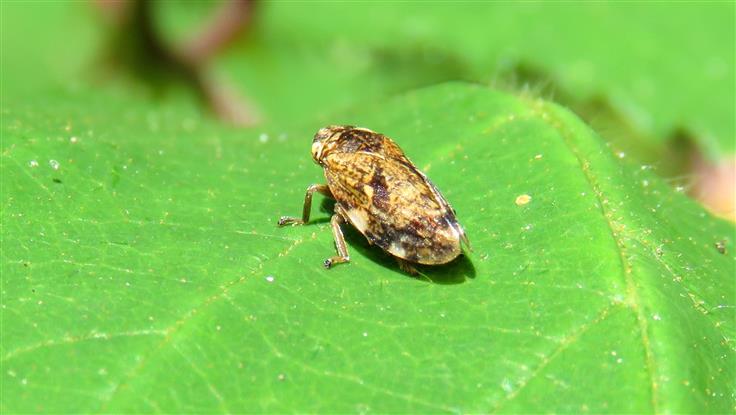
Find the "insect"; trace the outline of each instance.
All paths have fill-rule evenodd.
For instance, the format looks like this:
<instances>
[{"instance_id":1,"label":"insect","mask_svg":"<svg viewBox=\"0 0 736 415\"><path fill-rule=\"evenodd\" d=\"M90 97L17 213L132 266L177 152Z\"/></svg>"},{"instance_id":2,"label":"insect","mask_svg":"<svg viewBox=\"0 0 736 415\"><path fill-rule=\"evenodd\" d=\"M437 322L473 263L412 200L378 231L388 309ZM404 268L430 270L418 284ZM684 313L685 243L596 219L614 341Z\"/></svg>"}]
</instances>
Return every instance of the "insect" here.
<instances>
[{"instance_id":1,"label":"insect","mask_svg":"<svg viewBox=\"0 0 736 415\"><path fill-rule=\"evenodd\" d=\"M350 260L341 227L347 221L368 239L369 244L376 245L397 258L401 268L412 275L417 272L411 263L438 265L450 262L462 253L461 244L470 249L470 243L462 227L456 219L456 213L434 185L404 154L398 145L387 136L367 129L350 126L329 126L319 130L314 137L311 149L312 159L323 168L327 184L313 184L307 188L301 218L284 216L278 221L278 226L306 224L309 220L313 193L318 192L336 201L331 223L338 255L325 260L323 265L327 268Z\"/></svg>"}]
</instances>

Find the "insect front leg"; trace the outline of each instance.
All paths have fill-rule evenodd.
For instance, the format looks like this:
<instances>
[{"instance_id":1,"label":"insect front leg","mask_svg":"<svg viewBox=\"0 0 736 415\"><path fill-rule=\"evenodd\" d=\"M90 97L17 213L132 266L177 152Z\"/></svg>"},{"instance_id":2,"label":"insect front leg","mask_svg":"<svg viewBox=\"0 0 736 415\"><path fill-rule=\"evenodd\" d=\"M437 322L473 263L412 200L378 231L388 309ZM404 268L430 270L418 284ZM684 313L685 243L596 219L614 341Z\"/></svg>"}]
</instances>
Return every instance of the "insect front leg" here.
<instances>
[{"instance_id":1,"label":"insect front leg","mask_svg":"<svg viewBox=\"0 0 736 415\"><path fill-rule=\"evenodd\" d=\"M295 217L283 216L278 220L278 226L293 225L299 225L307 223L309 220L311 208L312 196L315 191L320 193L328 197L333 198L332 194L327 185L312 184L307 189L304 201L302 217L301 219Z\"/></svg>"},{"instance_id":2,"label":"insect front leg","mask_svg":"<svg viewBox=\"0 0 736 415\"><path fill-rule=\"evenodd\" d=\"M324 263L325 268L330 268L335 264L349 262L349 256L347 250L346 244L340 225L345 221L341 214L336 212L331 219L331 225L332 229L338 256L334 256L325 260Z\"/></svg>"}]
</instances>

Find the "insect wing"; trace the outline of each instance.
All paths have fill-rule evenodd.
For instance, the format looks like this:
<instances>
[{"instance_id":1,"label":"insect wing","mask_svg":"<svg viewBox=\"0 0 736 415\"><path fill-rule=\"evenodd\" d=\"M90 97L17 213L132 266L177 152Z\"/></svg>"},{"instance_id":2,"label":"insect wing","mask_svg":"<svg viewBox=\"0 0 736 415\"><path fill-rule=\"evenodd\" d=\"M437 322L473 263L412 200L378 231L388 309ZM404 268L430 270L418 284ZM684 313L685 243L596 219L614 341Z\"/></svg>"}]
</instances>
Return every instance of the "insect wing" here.
<instances>
[{"instance_id":1,"label":"insect wing","mask_svg":"<svg viewBox=\"0 0 736 415\"><path fill-rule=\"evenodd\" d=\"M460 253L459 241L463 238L463 234L449 205L430 182L400 152L394 153L398 157L389 157L384 153L359 151L354 153L334 152L324 159L325 173L331 191L350 222L372 242L397 257L420 263L431 264L446 263Z\"/></svg>"}]
</instances>

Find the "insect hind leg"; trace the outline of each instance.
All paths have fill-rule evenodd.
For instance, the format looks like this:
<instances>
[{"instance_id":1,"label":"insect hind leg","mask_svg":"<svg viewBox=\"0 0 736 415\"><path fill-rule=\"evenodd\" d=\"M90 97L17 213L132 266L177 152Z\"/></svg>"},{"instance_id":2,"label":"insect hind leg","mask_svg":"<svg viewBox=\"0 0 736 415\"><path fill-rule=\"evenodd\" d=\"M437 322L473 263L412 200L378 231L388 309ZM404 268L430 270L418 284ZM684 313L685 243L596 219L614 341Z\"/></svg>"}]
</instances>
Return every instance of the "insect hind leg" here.
<instances>
[{"instance_id":1,"label":"insect hind leg","mask_svg":"<svg viewBox=\"0 0 736 415\"><path fill-rule=\"evenodd\" d=\"M338 211L331 217L331 225L338 255L327 259L324 262L324 267L328 269L336 264L349 262L350 258L349 257L345 240L340 225L345 221L342 215Z\"/></svg>"},{"instance_id":2,"label":"insect hind leg","mask_svg":"<svg viewBox=\"0 0 736 415\"><path fill-rule=\"evenodd\" d=\"M400 258L396 257L396 259L401 270L409 274L410 275L415 276L419 274L419 271L409 262Z\"/></svg>"}]
</instances>

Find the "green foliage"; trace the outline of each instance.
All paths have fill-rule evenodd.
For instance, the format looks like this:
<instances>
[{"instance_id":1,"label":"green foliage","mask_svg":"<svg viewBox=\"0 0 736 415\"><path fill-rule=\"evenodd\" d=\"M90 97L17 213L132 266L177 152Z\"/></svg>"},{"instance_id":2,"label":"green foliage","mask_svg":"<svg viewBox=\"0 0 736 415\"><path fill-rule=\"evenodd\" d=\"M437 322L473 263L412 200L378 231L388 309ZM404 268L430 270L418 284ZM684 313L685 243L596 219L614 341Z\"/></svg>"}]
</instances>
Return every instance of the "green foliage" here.
<instances>
[{"instance_id":1,"label":"green foliage","mask_svg":"<svg viewBox=\"0 0 736 415\"><path fill-rule=\"evenodd\" d=\"M308 157L309 134L320 125L247 133L132 103L116 108L72 95L52 113L12 111L4 115L3 196L3 410L8 411L314 411L612 411L724 412L733 409L734 333L733 226L708 217L698 206L662 183L648 171L619 164L595 134L568 112L543 101L520 99L475 86L448 83L357 110L338 121L359 123L392 135L454 203L476 251L455 265L425 270L426 278L414 279L401 273L392 260L368 245L359 234L348 234L352 263L327 271L320 265L334 250L325 212L314 211L317 224L281 229L274 226L278 215L299 213L304 189L322 175ZM521 193L533 197L526 206L513 203ZM720 254L713 244L725 239L727 254Z\"/></svg>"},{"instance_id":2,"label":"green foliage","mask_svg":"<svg viewBox=\"0 0 736 415\"><path fill-rule=\"evenodd\" d=\"M498 92L487 86L447 83L386 98L391 93L450 79L489 80L505 66L529 62L551 74L574 100L598 93L650 120L641 124L660 140L681 122L699 131L701 125L715 137L719 151L728 151L733 130L733 81L706 77L707 68L733 68L733 6L561 6L493 8L462 12L440 4L434 9L405 4L375 10L366 3L330 8L299 3L264 3L263 19L248 42L218 62L216 68L261 105L269 121L261 128L243 130L221 125L200 112L190 97L178 91L156 101L119 82L92 88L78 76L91 73L105 36L82 5L2 3L1 237L1 412L319 412L733 412L736 405L736 307L734 226L714 218L656 177L650 168L613 155L606 142L570 112L544 100ZM402 274L392 259L371 246L356 231L346 231L352 263L325 270L320 263L335 252L328 223L330 205L317 195L312 225L279 229L278 216L299 214L305 188L323 177L308 155L311 135L328 123L354 123L391 135L435 182L455 208L473 243L474 253L447 267L424 267L421 279ZM180 36L195 21L181 9L163 7L167 33ZM681 31L690 19L711 21L707 31ZM546 35L574 24L581 29L551 39ZM514 201L526 193L532 200L521 207ZM50 31L74 47L59 47ZM666 60L644 59L655 51ZM679 90L691 100L676 99Z\"/></svg>"},{"instance_id":3,"label":"green foliage","mask_svg":"<svg viewBox=\"0 0 736 415\"><path fill-rule=\"evenodd\" d=\"M497 85L510 82L520 89L528 81L531 88L545 87L553 98L564 96L568 105L581 106L600 99L617 112L625 125L603 132L607 137L621 133L617 130L633 128L645 139L662 143L680 128L692 131L700 145L714 154L735 152L736 79L734 73L736 10L733 2L625 3L482 3L403 2L375 4L368 2L331 3L281 2L262 8L263 20L247 45L233 52L220 63L220 68L267 106L278 121L303 116L305 107L324 109L353 105L357 101L446 80L464 79ZM173 8L165 16L179 16ZM173 33L184 33L186 26L182 26ZM529 80L529 67L536 74ZM597 121L601 114L594 114L590 118ZM179 8L180 14L192 9ZM305 92L294 97L293 91Z\"/></svg>"}]
</instances>

